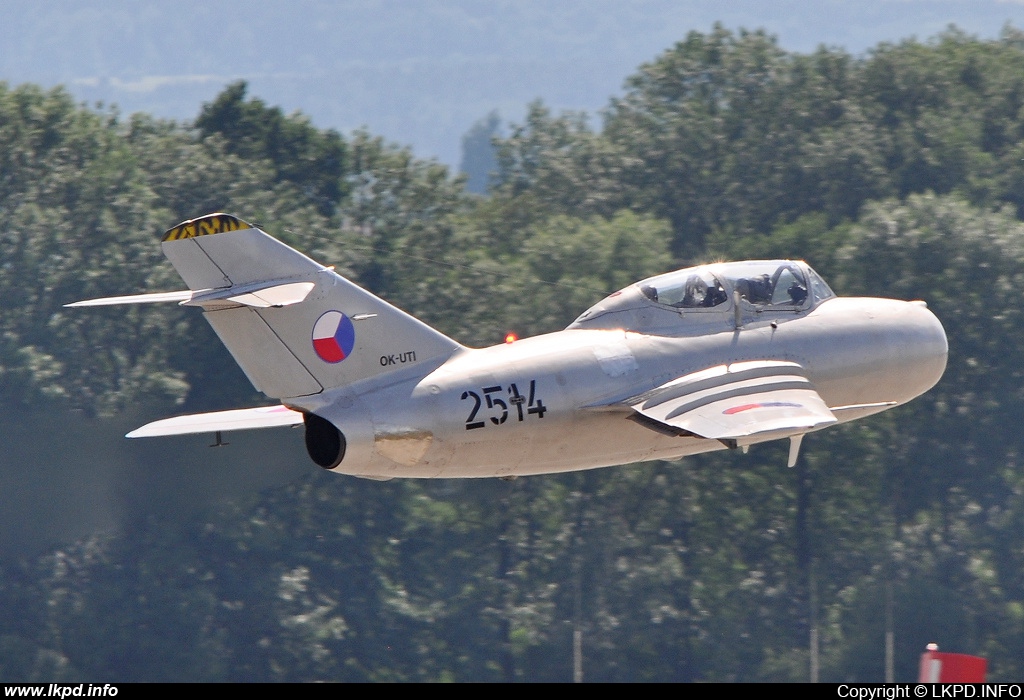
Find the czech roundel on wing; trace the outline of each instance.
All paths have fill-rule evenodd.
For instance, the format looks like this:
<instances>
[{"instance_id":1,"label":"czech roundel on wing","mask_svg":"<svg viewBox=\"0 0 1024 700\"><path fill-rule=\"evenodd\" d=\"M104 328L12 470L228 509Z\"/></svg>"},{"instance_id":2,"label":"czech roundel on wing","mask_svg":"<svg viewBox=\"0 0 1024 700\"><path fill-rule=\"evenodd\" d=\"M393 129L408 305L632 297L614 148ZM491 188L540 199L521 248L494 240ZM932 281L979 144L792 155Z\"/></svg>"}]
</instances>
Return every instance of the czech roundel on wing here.
<instances>
[{"instance_id":1,"label":"czech roundel on wing","mask_svg":"<svg viewBox=\"0 0 1024 700\"><path fill-rule=\"evenodd\" d=\"M322 314L313 327L312 340L315 351L322 360L329 363L338 363L348 357L354 347L355 333L352 321L344 314L338 311L329 311Z\"/></svg>"}]
</instances>

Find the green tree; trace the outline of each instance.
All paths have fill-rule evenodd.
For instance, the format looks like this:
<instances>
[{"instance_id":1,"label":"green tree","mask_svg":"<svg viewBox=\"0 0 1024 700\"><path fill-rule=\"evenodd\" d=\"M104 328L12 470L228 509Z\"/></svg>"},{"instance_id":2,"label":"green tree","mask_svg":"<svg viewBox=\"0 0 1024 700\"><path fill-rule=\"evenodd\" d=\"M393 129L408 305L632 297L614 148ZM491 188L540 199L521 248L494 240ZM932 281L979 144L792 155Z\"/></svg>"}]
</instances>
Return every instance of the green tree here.
<instances>
[{"instance_id":1,"label":"green tree","mask_svg":"<svg viewBox=\"0 0 1024 700\"><path fill-rule=\"evenodd\" d=\"M238 81L226 87L211 103L205 104L194 124L204 140L216 134L225 140L226 151L249 161L269 160L277 178L294 184L316 207L321 214L330 216L344 194L347 150L345 142L335 130L317 130L301 112L286 117L280 108L268 106L259 98L245 99L248 85L245 81Z\"/></svg>"}]
</instances>

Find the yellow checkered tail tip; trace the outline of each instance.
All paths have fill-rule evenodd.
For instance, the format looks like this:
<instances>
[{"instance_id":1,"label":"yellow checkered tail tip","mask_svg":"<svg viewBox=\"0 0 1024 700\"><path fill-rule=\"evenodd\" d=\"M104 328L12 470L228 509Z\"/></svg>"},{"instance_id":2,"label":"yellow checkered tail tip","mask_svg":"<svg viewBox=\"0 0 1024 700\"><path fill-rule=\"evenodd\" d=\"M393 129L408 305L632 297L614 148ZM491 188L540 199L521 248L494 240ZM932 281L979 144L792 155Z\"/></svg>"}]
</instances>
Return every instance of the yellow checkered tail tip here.
<instances>
[{"instance_id":1,"label":"yellow checkered tail tip","mask_svg":"<svg viewBox=\"0 0 1024 700\"><path fill-rule=\"evenodd\" d=\"M165 242L215 234L230 231L253 228L250 224L239 218L230 214L220 213L214 213L185 221L167 230L161 240Z\"/></svg>"}]
</instances>

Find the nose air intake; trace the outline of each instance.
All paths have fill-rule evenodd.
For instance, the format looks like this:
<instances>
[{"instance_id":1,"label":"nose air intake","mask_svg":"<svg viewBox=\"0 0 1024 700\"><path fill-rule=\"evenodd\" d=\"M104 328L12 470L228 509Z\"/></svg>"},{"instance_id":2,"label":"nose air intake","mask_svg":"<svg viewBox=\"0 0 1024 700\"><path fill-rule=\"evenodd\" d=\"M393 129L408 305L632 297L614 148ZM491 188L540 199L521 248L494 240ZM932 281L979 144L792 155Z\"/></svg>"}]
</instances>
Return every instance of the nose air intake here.
<instances>
[{"instance_id":1,"label":"nose air intake","mask_svg":"<svg viewBox=\"0 0 1024 700\"><path fill-rule=\"evenodd\" d=\"M927 307L926 302L918 300L911 303L919 309L917 316L920 320L918 322L922 328L922 333L924 347L921 349L922 355L929 356L937 363L937 375L933 384L938 382L944 372L948 357L948 339L940 321Z\"/></svg>"},{"instance_id":2,"label":"nose air intake","mask_svg":"<svg viewBox=\"0 0 1024 700\"><path fill-rule=\"evenodd\" d=\"M895 347L899 348L894 358L890 380L904 388L905 395L900 401L909 400L926 392L939 382L945 371L948 355L948 340L942 324L923 300L904 302L904 312L896 317L888 332Z\"/></svg>"}]
</instances>

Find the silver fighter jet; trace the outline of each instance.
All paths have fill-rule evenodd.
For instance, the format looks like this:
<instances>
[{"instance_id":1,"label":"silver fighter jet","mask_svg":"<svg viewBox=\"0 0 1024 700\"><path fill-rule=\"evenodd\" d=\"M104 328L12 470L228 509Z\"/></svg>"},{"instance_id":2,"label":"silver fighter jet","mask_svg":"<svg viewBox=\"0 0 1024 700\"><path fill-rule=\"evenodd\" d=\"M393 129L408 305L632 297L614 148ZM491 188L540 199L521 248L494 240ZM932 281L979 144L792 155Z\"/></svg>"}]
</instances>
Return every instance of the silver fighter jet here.
<instances>
[{"instance_id":1,"label":"silver fighter jet","mask_svg":"<svg viewBox=\"0 0 1024 700\"><path fill-rule=\"evenodd\" d=\"M255 387L279 405L181 416L152 422L127 434L131 438L303 425L310 459L327 470L371 479L508 477L564 472L653 460L674 460L689 455L789 438L789 466L795 465L804 434L904 404L936 385L947 364L947 340L942 326L923 301L838 297L804 261L766 260L707 264L648 278L612 294L582 314L564 330L479 349L469 349L237 217L219 213L184 222L166 232L161 248L190 289L185 291L87 300L69 306L170 301L199 308Z\"/></svg>"}]
</instances>

